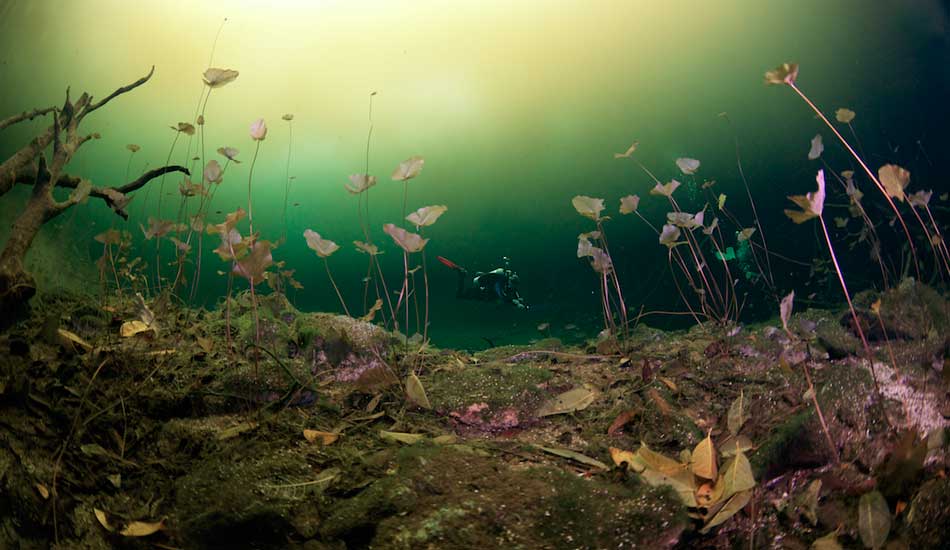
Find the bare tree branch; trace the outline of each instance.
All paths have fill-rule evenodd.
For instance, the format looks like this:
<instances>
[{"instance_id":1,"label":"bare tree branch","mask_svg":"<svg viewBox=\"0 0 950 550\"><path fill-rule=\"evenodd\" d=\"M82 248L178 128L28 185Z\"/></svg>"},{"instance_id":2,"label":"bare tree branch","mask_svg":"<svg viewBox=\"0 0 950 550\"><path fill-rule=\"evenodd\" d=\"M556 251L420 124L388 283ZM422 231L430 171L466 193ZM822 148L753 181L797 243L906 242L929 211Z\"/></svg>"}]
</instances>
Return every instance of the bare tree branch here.
<instances>
[{"instance_id":1,"label":"bare tree branch","mask_svg":"<svg viewBox=\"0 0 950 550\"><path fill-rule=\"evenodd\" d=\"M122 185L104 187L92 186L88 196L103 199L122 219L128 219L128 213L123 209L131 199L124 196L141 188L151 180L170 172L180 172L190 176L190 171L185 167L177 165L170 165L147 171L136 179ZM16 176L16 182L21 184L32 185L39 179L38 174L40 169L34 164L18 172ZM59 178L56 186L62 188L75 189L83 185L84 179L78 176L63 173ZM43 170L47 171L44 163ZM47 174L40 177L49 177Z\"/></svg>"},{"instance_id":2,"label":"bare tree branch","mask_svg":"<svg viewBox=\"0 0 950 550\"><path fill-rule=\"evenodd\" d=\"M42 116L50 112L55 110L55 107L49 107L45 108L32 110L34 111L25 112L15 115L9 117L0 121L0 130L17 123L27 120L32 120L38 116Z\"/></svg>"},{"instance_id":3,"label":"bare tree branch","mask_svg":"<svg viewBox=\"0 0 950 550\"><path fill-rule=\"evenodd\" d=\"M116 97L132 90L147 82L152 76L154 72L154 64L148 74L132 83L117 89L104 99L89 106L80 116L81 118L103 106Z\"/></svg>"}]
</instances>

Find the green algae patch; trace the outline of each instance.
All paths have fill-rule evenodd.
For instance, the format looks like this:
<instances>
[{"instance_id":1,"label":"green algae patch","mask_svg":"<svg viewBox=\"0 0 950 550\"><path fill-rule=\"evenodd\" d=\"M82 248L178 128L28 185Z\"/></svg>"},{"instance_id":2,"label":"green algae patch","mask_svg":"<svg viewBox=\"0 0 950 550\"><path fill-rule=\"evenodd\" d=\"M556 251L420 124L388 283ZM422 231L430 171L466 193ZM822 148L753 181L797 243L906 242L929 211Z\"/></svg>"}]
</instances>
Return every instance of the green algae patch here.
<instances>
[{"instance_id":1,"label":"green algae patch","mask_svg":"<svg viewBox=\"0 0 950 550\"><path fill-rule=\"evenodd\" d=\"M514 468L492 459L451 447L433 447L417 445L400 450L393 459L390 469L394 475L376 481L356 497L336 508L322 528L322 533L351 542L371 531L372 539L361 539L371 547L398 548L438 547L455 548L501 547L516 548L557 547L570 539L572 547L614 547L622 543L631 547L670 547L688 523L682 507L669 492L638 485L611 484L595 479L584 479L550 467Z\"/></svg>"},{"instance_id":2,"label":"green algae patch","mask_svg":"<svg viewBox=\"0 0 950 550\"><path fill-rule=\"evenodd\" d=\"M443 370L423 378L433 407L442 410L454 410L476 403L485 403L492 408L512 406L523 408L539 405L549 393L541 386L552 378L552 373L546 369L527 364L504 365L491 364L483 366L469 365L457 370Z\"/></svg>"}]
</instances>

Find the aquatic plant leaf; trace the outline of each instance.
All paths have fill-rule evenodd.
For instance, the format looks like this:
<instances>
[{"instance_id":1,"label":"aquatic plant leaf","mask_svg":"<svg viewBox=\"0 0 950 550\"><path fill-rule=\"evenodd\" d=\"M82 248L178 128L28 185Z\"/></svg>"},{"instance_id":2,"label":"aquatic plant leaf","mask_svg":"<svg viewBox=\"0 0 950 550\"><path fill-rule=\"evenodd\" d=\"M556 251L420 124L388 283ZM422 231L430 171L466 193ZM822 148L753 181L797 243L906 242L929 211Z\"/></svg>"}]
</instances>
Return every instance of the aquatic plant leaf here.
<instances>
[{"instance_id":1,"label":"aquatic plant leaf","mask_svg":"<svg viewBox=\"0 0 950 550\"><path fill-rule=\"evenodd\" d=\"M776 85L787 84L794 85L797 79L799 69L799 65L795 63L788 63L786 62L772 70L765 72L765 83Z\"/></svg>"},{"instance_id":2,"label":"aquatic plant leaf","mask_svg":"<svg viewBox=\"0 0 950 550\"><path fill-rule=\"evenodd\" d=\"M755 449L750 439L743 435L736 435L738 436L729 435L720 443L720 454L725 458L729 458L735 456L740 452L746 453L745 452Z\"/></svg>"},{"instance_id":3,"label":"aquatic plant leaf","mask_svg":"<svg viewBox=\"0 0 950 550\"><path fill-rule=\"evenodd\" d=\"M227 147L219 147L216 151L220 154L236 164L241 162L235 157L239 154L239 150L233 147L225 146Z\"/></svg>"},{"instance_id":4,"label":"aquatic plant leaf","mask_svg":"<svg viewBox=\"0 0 950 550\"><path fill-rule=\"evenodd\" d=\"M239 221L243 219L246 215L246 211L240 207L235 211L227 214L224 222L217 224L209 224L206 228L207 234L219 234L223 236L230 234L232 229L234 229Z\"/></svg>"},{"instance_id":5,"label":"aquatic plant leaf","mask_svg":"<svg viewBox=\"0 0 950 550\"><path fill-rule=\"evenodd\" d=\"M787 333L790 332L788 326L788 322L792 313L795 293L793 290L781 300L780 307L780 318L784 329Z\"/></svg>"},{"instance_id":6,"label":"aquatic plant leaf","mask_svg":"<svg viewBox=\"0 0 950 550\"><path fill-rule=\"evenodd\" d=\"M855 118L856 114L855 112L847 108L840 108L835 111L836 120L841 123L848 124Z\"/></svg>"},{"instance_id":7,"label":"aquatic plant leaf","mask_svg":"<svg viewBox=\"0 0 950 550\"><path fill-rule=\"evenodd\" d=\"M591 247L591 266L597 273L604 274L610 273L612 269L612 260L606 252L600 248L596 247Z\"/></svg>"},{"instance_id":8,"label":"aquatic plant leaf","mask_svg":"<svg viewBox=\"0 0 950 550\"><path fill-rule=\"evenodd\" d=\"M248 250L249 242L243 240L237 229L232 228L226 233L221 233L221 244L213 251L224 261L228 261L237 260L243 257Z\"/></svg>"},{"instance_id":9,"label":"aquatic plant leaf","mask_svg":"<svg viewBox=\"0 0 950 550\"><path fill-rule=\"evenodd\" d=\"M375 176L371 176L367 174L353 174L347 177L351 183L344 184L344 188L351 194L359 194L373 186L376 185L377 180Z\"/></svg>"},{"instance_id":10,"label":"aquatic plant leaf","mask_svg":"<svg viewBox=\"0 0 950 550\"><path fill-rule=\"evenodd\" d=\"M432 407L428 398L427 394L421 381L413 371L407 377L405 382L406 394L408 400L416 406L426 409L431 409Z\"/></svg>"},{"instance_id":11,"label":"aquatic plant leaf","mask_svg":"<svg viewBox=\"0 0 950 550\"><path fill-rule=\"evenodd\" d=\"M804 492L796 499L798 512L806 518L813 526L817 526L817 512L818 504L822 482L820 479L815 479L809 483Z\"/></svg>"},{"instance_id":12,"label":"aquatic plant leaf","mask_svg":"<svg viewBox=\"0 0 950 550\"><path fill-rule=\"evenodd\" d=\"M714 500L719 501L727 499L734 494L751 489L755 486L755 482L750 463L744 452L740 451L734 456L729 459L724 466L714 494Z\"/></svg>"},{"instance_id":13,"label":"aquatic plant leaf","mask_svg":"<svg viewBox=\"0 0 950 550\"><path fill-rule=\"evenodd\" d=\"M688 175L693 175L698 169L700 165L700 161L696 159L690 158L677 158L675 162L678 167L683 174Z\"/></svg>"},{"instance_id":14,"label":"aquatic plant leaf","mask_svg":"<svg viewBox=\"0 0 950 550\"><path fill-rule=\"evenodd\" d=\"M887 539L891 525L891 515L886 501L881 493L876 490L862 495L859 501L859 511L858 526L860 538L866 547L875 549L883 547Z\"/></svg>"},{"instance_id":15,"label":"aquatic plant leaf","mask_svg":"<svg viewBox=\"0 0 950 550\"><path fill-rule=\"evenodd\" d=\"M902 167L892 164L888 164L879 168L878 173L879 180L884 187L890 197L898 199L900 201L904 201L905 197L904 190L910 182L910 172Z\"/></svg>"},{"instance_id":16,"label":"aquatic plant leaf","mask_svg":"<svg viewBox=\"0 0 950 550\"><path fill-rule=\"evenodd\" d=\"M399 432L392 432L383 430L379 430L379 434L380 438L387 441L403 443L404 444L411 445L419 442L425 439L425 436L421 434L415 434Z\"/></svg>"},{"instance_id":17,"label":"aquatic plant leaf","mask_svg":"<svg viewBox=\"0 0 950 550\"><path fill-rule=\"evenodd\" d=\"M705 534L709 532L712 528L723 523L737 513L747 505L751 498L752 494L752 490L745 490L731 496L728 501L711 516L699 533Z\"/></svg>"},{"instance_id":18,"label":"aquatic plant leaf","mask_svg":"<svg viewBox=\"0 0 950 550\"><path fill-rule=\"evenodd\" d=\"M631 213L636 212L641 198L637 195L628 195L620 199L620 205L619 209L620 213L625 215Z\"/></svg>"},{"instance_id":19,"label":"aquatic plant leaf","mask_svg":"<svg viewBox=\"0 0 950 550\"><path fill-rule=\"evenodd\" d=\"M203 115L199 115L196 119L196 123L198 126L202 126L205 124L205 120Z\"/></svg>"},{"instance_id":20,"label":"aquatic plant leaf","mask_svg":"<svg viewBox=\"0 0 950 550\"><path fill-rule=\"evenodd\" d=\"M358 251L374 256L380 254L380 252L377 246L373 244L360 241L353 241L353 243L356 247Z\"/></svg>"},{"instance_id":21,"label":"aquatic plant leaf","mask_svg":"<svg viewBox=\"0 0 950 550\"><path fill-rule=\"evenodd\" d=\"M837 540L837 529L824 536L814 541L809 550L843 550L843 548Z\"/></svg>"},{"instance_id":22,"label":"aquatic plant leaf","mask_svg":"<svg viewBox=\"0 0 950 550\"><path fill-rule=\"evenodd\" d=\"M834 223L837 228L846 228L846 227L848 223L848 219L843 217L836 217L834 218L833 219Z\"/></svg>"},{"instance_id":23,"label":"aquatic plant leaf","mask_svg":"<svg viewBox=\"0 0 950 550\"><path fill-rule=\"evenodd\" d=\"M308 429L304 429L302 432L303 437L310 443L314 443L319 442L322 446L331 445L339 439L339 433Z\"/></svg>"},{"instance_id":24,"label":"aquatic plant leaf","mask_svg":"<svg viewBox=\"0 0 950 550\"><path fill-rule=\"evenodd\" d=\"M404 229L393 224L385 224L383 228L384 232L391 236L395 243L408 253L418 252L421 251L429 240L423 238L418 234L409 232Z\"/></svg>"},{"instance_id":25,"label":"aquatic plant leaf","mask_svg":"<svg viewBox=\"0 0 950 550\"><path fill-rule=\"evenodd\" d=\"M707 437L697 444L691 454L691 469L694 475L703 479L714 480L717 478L718 472L715 449L709 433Z\"/></svg>"},{"instance_id":26,"label":"aquatic plant leaf","mask_svg":"<svg viewBox=\"0 0 950 550\"><path fill-rule=\"evenodd\" d=\"M167 234L173 230L175 226L175 223L169 220L159 220L149 217L148 222L149 226L147 230L142 228L145 237L148 241L154 237L161 237Z\"/></svg>"},{"instance_id":27,"label":"aquatic plant leaf","mask_svg":"<svg viewBox=\"0 0 950 550\"><path fill-rule=\"evenodd\" d=\"M123 529L119 531L119 534L128 537L141 537L148 536L164 528L164 521L154 522L131 521Z\"/></svg>"},{"instance_id":28,"label":"aquatic plant leaf","mask_svg":"<svg viewBox=\"0 0 950 550\"><path fill-rule=\"evenodd\" d=\"M582 234L578 236L577 258L588 257L592 257L594 248L595 248L590 241L587 234Z\"/></svg>"},{"instance_id":29,"label":"aquatic plant leaf","mask_svg":"<svg viewBox=\"0 0 950 550\"><path fill-rule=\"evenodd\" d=\"M560 394L542 404L538 411L537 416L542 417L573 412L585 409L595 400L597 393L589 388L582 386L570 390Z\"/></svg>"},{"instance_id":30,"label":"aquatic plant leaf","mask_svg":"<svg viewBox=\"0 0 950 550\"><path fill-rule=\"evenodd\" d=\"M220 165L217 161L212 159L206 165L203 171L204 182L220 184L222 180L222 169Z\"/></svg>"},{"instance_id":31,"label":"aquatic plant leaf","mask_svg":"<svg viewBox=\"0 0 950 550\"><path fill-rule=\"evenodd\" d=\"M185 122L178 122L177 126L172 126L171 129L185 134L190 136L194 135L195 131L195 127L191 123Z\"/></svg>"},{"instance_id":32,"label":"aquatic plant leaf","mask_svg":"<svg viewBox=\"0 0 950 550\"><path fill-rule=\"evenodd\" d=\"M912 194L906 195L907 200L912 206L926 208L929 204L932 194L932 190L921 190Z\"/></svg>"},{"instance_id":33,"label":"aquatic plant leaf","mask_svg":"<svg viewBox=\"0 0 950 550\"><path fill-rule=\"evenodd\" d=\"M188 243L180 240L175 237L170 237L169 240L175 245L176 249L181 252L186 253L191 250L191 245Z\"/></svg>"},{"instance_id":34,"label":"aquatic plant leaf","mask_svg":"<svg viewBox=\"0 0 950 550\"><path fill-rule=\"evenodd\" d=\"M392 173L391 178L394 181L407 181L414 178L420 174L425 162L424 157L416 155L409 158L399 164Z\"/></svg>"},{"instance_id":35,"label":"aquatic plant leaf","mask_svg":"<svg viewBox=\"0 0 950 550\"><path fill-rule=\"evenodd\" d=\"M706 235L712 235L718 225L718 217L715 217L709 225L703 228L702 232Z\"/></svg>"},{"instance_id":36,"label":"aquatic plant leaf","mask_svg":"<svg viewBox=\"0 0 950 550\"><path fill-rule=\"evenodd\" d=\"M447 206L443 205L433 205L419 208L414 212L410 214L405 219L416 226L417 230L420 227L433 225L444 212L447 211Z\"/></svg>"},{"instance_id":37,"label":"aquatic plant leaf","mask_svg":"<svg viewBox=\"0 0 950 550\"><path fill-rule=\"evenodd\" d=\"M821 216L825 197L825 182L823 169L818 171L816 178L818 186L817 191L808 193L804 196L788 196L789 200L795 202L803 211L796 211L787 209L783 212L794 222L800 224L813 218Z\"/></svg>"},{"instance_id":38,"label":"aquatic plant leaf","mask_svg":"<svg viewBox=\"0 0 950 550\"><path fill-rule=\"evenodd\" d=\"M267 127L265 122L263 118L258 118L252 123L250 127L249 132L251 138L257 141L263 141L266 137L267 131Z\"/></svg>"},{"instance_id":39,"label":"aquatic plant leaf","mask_svg":"<svg viewBox=\"0 0 950 550\"><path fill-rule=\"evenodd\" d=\"M614 153L614 159L625 158L629 158L636 150L639 144L639 141L634 141L628 148L624 153Z\"/></svg>"},{"instance_id":40,"label":"aquatic plant leaf","mask_svg":"<svg viewBox=\"0 0 950 550\"><path fill-rule=\"evenodd\" d=\"M133 154L137 152L141 149L139 145L135 144L128 144L127 143L126 148L133 153Z\"/></svg>"},{"instance_id":41,"label":"aquatic plant leaf","mask_svg":"<svg viewBox=\"0 0 950 550\"><path fill-rule=\"evenodd\" d=\"M600 221L600 214L605 208L603 199L588 197L590 196L579 195L572 198L572 204L577 212L581 215L595 221Z\"/></svg>"},{"instance_id":42,"label":"aquatic plant leaf","mask_svg":"<svg viewBox=\"0 0 950 550\"><path fill-rule=\"evenodd\" d=\"M717 204L718 210L722 210L726 201L726 195L721 193L718 197Z\"/></svg>"},{"instance_id":43,"label":"aquatic plant leaf","mask_svg":"<svg viewBox=\"0 0 950 550\"><path fill-rule=\"evenodd\" d=\"M288 113L281 116L282 120L287 121L292 121L294 119L294 115L292 114Z\"/></svg>"},{"instance_id":44,"label":"aquatic plant leaf","mask_svg":"<svg viewBox=\"0 0 950 550\"><path fill-rule=\"evenodd\" d=\"M651 450L645 443L641 442L641 446L636 452L639 464L646 467L657 471L669 476L676 476L683 472L687 472L691 474L688 464L681 463L661 453ZM636 466L636 464L631 465Z\"/></svg>"},{"instance_id":45,"label":"aquatic plant leaf","mask_svg":"<svg viewBox=\"0 0 950 550\"><path fill-rule=\"evenodd\" d=\"M673 193L681 184L681 183L674 179L666 184L659 184L658 182L650 192L651 195L655 195L662 196L671 197Z\"/></svg>"},{"instance_id":46,"label":"aquatic plant leaf","mask_svg":"<svg viewBox=\"0 0 950 550\"><path fill-rule=\"evenodd\" d=\"M741 389L740 394L733 402L728 410L727 419L727 428L732 435L737 435L748 418L748 412L749 404Z\"/></svg>"},{"instance_id":47,"label":"aquatic plant leaf","mask_svg":"<svg viewBox=\"0 0 950 550\"><path fill-rule=\"evenodd\" d=\"M121 240L121 234L118 230L110 229L97 235L94 238L95 241L105 244L118 244Z\"/></svg>"},{"instance_id":48,"label":"aquatic plant leaf","mask_svg":"<svg viewBox=\"0 0 950 550\"><path fill-rule=\"evenodd\" d=\"M756 228L745 228L738 232L737 237L737 242L743 242L749 240L756 230Z\"/></svg>"},{"instance_id":49,"label":"aquatic plant leaf","mask_svg":"<svg viewBox=\"0 0 950 550\"><path fill-rule=\"evenodd\" d=\"M239 72L235 70L215 68L208 68L203 74L203 80L206 85L213 89L221 87L233 81L239 76Z\"/></svg>"},{"instance_id":50,"label":"aquatic plant leaf","mask_svg":"<svg viewBox=\"0 0 950 550\"><path fill-rule=\"evenodd\" d=\"M576 462L604 470L609 470L608 466L602 462L586 455L567 449L555 448L535 445L535 448L547 453L576 461Z\"/></svg>"},{"instance_id":51,"label":"aquatic plant leaf","mask_svg":"<svg viewBox=\"0 0 950 550\"><path fill-rule=\"evenodd\" d=\"M665 224L662 229L659 238L659 243L671 248L683 243L676 242L682 234L680 230L677 226L670 224Z\"/></svg>"},{"instance_id":52,"label":"aquatic plant leaf","mask_svg":"<svg viewBox=\"0 0 950 550\"><path fill-rule=\"evenodd\" d=\"M243 277L248 280L250 284L255 286L264 280L266 270L274 263L271 252L273 245L269 241L263 240L254 242L249 253L242 259L235 262L233 272Z\"/></svg>"},{"instance_id":53,"label":"aquatic plant leaf","mask_svg":"<svg viewBox=\"0 0 950 550\"><path fill-rule=\"evenodd\" d=\"M316 252L319 257L326 258L341 248L336 243L330 240L324 239L317 233L310 229L306 229L303 234L306 240L308 247Z\"/></svg>"},{"instance_id":54,"label":"aquatic plant leaf","mask_svg":"<svg viewBox=\"0 0 950 550\"><path fill-rule=\"evenodd\" d=\"M821 134L817 134L811 141L810 149L807 156L809 160L815 160L820 157L824 150L824 146Z\"/></svg>"},{"instance_id":55,"label":"aquatic plant leaf","mask_svg":"<svg viewBox=\"0 0 950 550\"><path fill-rule=\"evenodd\" d=\"M182 182L178 184L180 193L183 197L192 197L201 194L207 195L202 185L191 182L188 178L184 178Z\"/></svg>"},{"instance_id":56,"label":"aquatic plant leaf","mask_svg":"<svg viewBox=\"0 0 950 550\"><path fill-rule=\"evenodd\" d=\"M369 309L366 314L359 318L360 321L366 322L370 322L374 317L376 313L382 309L383 303L382 299L377 298L373 305Z\"/></svg>"},{"instance_id":57,"label":"aquatic plant leaf","mask_svg":"<svg viewBox=\"0 0 950 550\"><path fill-rule=\"evenodd\" d=\"M671 212L667 213L667 218L668 222L676 226L684 229L691 230L702 226L704 211L702 211L694 215L686 212Z\"/></svg>"}]
</instances>

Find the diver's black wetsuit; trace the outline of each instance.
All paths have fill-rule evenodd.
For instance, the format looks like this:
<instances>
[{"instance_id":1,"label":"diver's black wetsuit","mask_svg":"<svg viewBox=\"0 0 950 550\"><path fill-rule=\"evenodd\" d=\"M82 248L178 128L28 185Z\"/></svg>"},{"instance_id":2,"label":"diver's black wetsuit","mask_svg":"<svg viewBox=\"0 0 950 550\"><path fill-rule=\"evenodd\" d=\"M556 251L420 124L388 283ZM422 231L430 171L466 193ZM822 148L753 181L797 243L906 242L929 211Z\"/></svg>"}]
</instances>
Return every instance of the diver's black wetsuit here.
<instances>
[{"instance_id":1,"label":"diver's black wetsuit","mask_svg":"<svg viewBox=\"0 0 950 550\"><path fill-rule=\"evenodd\" d=\"M497 268L486 273L478 272L472 280L472 287L467 287L468 274L466 270L460 268L456 270L458 274L457 298L490 302L491 301L499 301L516 306L520 309L529 309L517 289L519 279L518 275L509 269L503 268Z\"/></svg>"}]
</instances>

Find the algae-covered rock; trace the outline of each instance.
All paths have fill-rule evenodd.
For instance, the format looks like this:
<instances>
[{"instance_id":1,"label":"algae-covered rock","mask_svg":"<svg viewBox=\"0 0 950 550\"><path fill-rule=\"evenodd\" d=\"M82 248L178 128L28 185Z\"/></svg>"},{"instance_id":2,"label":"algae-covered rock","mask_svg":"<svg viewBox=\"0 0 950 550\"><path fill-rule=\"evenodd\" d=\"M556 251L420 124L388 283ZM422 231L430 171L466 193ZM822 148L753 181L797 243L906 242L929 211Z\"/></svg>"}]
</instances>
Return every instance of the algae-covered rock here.
<instances>
[{"instance_id":1,"label":"algae-covered rock","mask_svg":"<svg viewBox=\"0 0 950 550\"><path fill-rule=\"evenodd\" d=\"M865 312L868 336L871 340L884 340L881 324L889 339L919 340L931 338L941 338L950 331L950 302L934 289L911 278L905 278L897 287L881 292L867 290L856 295L854 301L856 307ZM870 311L873 303L880 299L880 319Z\"/></svg>"}]
</instances>

